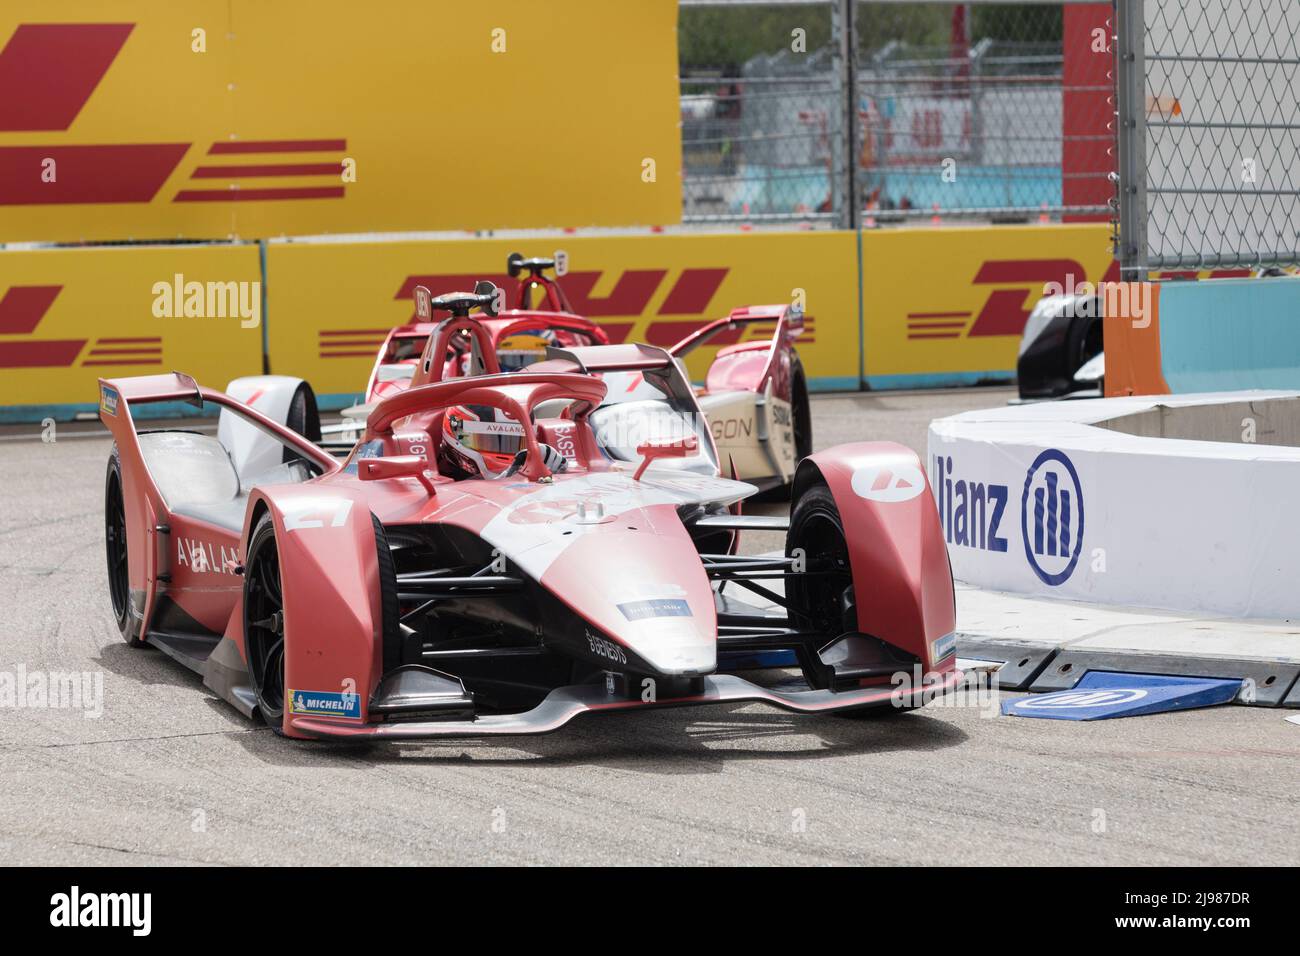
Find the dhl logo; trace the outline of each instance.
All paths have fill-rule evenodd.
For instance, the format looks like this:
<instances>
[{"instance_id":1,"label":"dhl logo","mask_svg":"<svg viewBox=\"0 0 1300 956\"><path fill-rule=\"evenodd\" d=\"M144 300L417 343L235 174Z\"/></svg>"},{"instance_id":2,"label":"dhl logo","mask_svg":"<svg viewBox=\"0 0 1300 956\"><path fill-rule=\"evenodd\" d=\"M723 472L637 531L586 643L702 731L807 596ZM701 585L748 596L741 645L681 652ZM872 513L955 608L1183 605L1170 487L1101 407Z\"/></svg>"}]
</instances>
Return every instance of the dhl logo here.
<instances>
[{"instance_id":1,"label":"dhl logo","mask_svg":"<svg viewBox=\"0 0 1300 956\"><path fill-rule=\"evenodd\" d=\"M633 341L666 347L674 344L707 322L721 316L733 303L719 310L712 302L730 270L726 267L682 268L669 286L669 269L623 269L607 294L596 294L596 287L605 274L603 270L571 271L563 278L564 290L576 314L599 321L613 343ZM320 358L373 358L389 330L383 328L321 330L318 334ZM428 286L433 296L470 288L484 278L503 288L511 288L515 281L503 273L451 274L409 275L397 288L392 298L409 304L416 285ZM709 342L710 348L769 338L775 330L774 324L758 323L721 332ZM815 319L806 314L800 344L811 344L814 340ZM658 307L652 310L653 303L664 287L667 291ZM416 321L413 310L406 320Z\"/></svg>"},{"instance_id":2,"label":"dhl logo","mask_svg":"<svg viewBox=\"0 0 1300 956\"><path fill-rule=\"evenodd\" d=\"M20 24L0 52L0 133L68 131L127 42L135 25L130 23ZM191 149L192 142L77 145L0 146L0 205L47 205L89 203L151 203ZM202 181L227 180L226 188L185 188L172 195L171 202L232 202L299 199L343 199L342 158L325 161L319 154L341 154L346 148L345 138L213 142L205 151L211 165L196 165L188 179ZM244 187L241 181L291 177L331 177L331 185ZM266 157L286 154L318 154L315 162L225 162L225 157Z\"/></svg>"},{"instance_id":3,"label":"dhl logo","mask_svg":"<svg viewBox=\"0 0 1300 956\"><path fill-rule=\"evenodd\" d=\"M986 295L979 311L955 309L948 310L936 309L907 312L907 339L914 340L973 338L991 336L1021 336L1031 311L1047 285L1055 283L1064 288L1072 288L1086 280L1086 270L1078 261L1070 259L1025 259L1021 260L989 260L982 263L970 282L973 287L994 286ZM1188 278L1225 278L1250 276L1249 269L1229 269L1204 272L1159 272L1151 277L1159 279ZM1118 264L1112 261L1101 282L1120 281Z\"/></svg>"},{"instance_id":4,"label":"dhl logo","mask_svg":"<svg viewBox=\"0 0 1300 956\"><path fill-rule=\"evenodd\" d=\"M30 339L64 287L57 285L11 286L0 299L0 368L64 368L72 366L81 356L80 367L126 366L162 365L163 342L161 337L110 337L90 339Z\"/></svg>"}]
</instances>

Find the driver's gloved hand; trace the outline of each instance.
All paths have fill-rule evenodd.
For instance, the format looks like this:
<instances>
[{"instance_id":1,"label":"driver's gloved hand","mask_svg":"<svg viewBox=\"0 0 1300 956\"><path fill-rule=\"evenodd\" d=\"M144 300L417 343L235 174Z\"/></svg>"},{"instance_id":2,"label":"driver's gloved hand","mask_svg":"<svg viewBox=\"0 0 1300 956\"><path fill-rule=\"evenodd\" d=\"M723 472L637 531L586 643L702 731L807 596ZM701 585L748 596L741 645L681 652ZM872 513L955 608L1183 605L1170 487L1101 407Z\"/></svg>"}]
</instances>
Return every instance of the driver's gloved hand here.
<instances>
[{"instance_id":1,"label":"driver's gloved hand","mask_svg":"<svg viewBox=\"0 0 1300 956\"><path fill-rule=\"evenodd\" d=\"M546 443L539 443L539 448L543 462L552 473L560 473L566 470L568 461L558 450ZM527 460L527 449L525 448L517 452L508 468L502 473L502 477L510 477L517 473Z\"/></svg>"}]
</instances>

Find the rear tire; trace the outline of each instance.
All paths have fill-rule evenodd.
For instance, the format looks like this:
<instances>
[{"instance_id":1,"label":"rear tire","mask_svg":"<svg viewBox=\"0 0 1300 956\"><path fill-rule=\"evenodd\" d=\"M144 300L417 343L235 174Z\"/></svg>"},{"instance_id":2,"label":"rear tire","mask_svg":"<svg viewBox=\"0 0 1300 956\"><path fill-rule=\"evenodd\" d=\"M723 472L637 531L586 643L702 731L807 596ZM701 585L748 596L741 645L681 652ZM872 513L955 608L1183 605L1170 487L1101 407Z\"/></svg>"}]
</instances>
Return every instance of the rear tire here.
<instances>
[{"instance_id":1,"label":"rear tire","mask_svg":"<svg viewBox=\"0 0 1300 956\"><path fill-rule=\"evenodd\" d=\"M106 557L111 606L118 629L126 643L133 647L143 647L147 644L138 635L139 625L132 611L129 576L129 550L126 527L122 474L118 448L115 444L110 453L107 467L105 493L105 527Z\"/></svg>"},{"instance_id":2,"label":"rear tire","mask_svg":"<svg viewBox=\"0 0 1300 956\"><path fill-rule=\"evenodd\" d=\"M1088 316L1076 318L1069 331L1067 339L1067 367L1065 372L1067 391L1074 385L1074 375L1090 360L1103 350L1103 324L1100 318Z\"/></svg>"},{"instance_id":3,"label":"rear tire","mask_svg":"<svg viewBox=\"0 0 1300 956\"><path fill-rule=\"evenodd\" d=\"M313 390L307 382L301 382L296 388L286 416L286 427L314 443L319 443L322 437L318 406ZM300 458L298 454L286 446L283 460L287 463Z\"/></svg>"},{"instance_id":4,"label":"rear tire","mask_svg":"<svg viewBox=\"0 0 1300 956\"><path fill-rule=\"evenodd\" d=\"M795 470L802 460L812 454L812 428L810 406L806 377L797 353L792 353L791 372L791 401L792 435L794 448ZM794 474L792 473L790 481L774 489L769 496L772 500L789 501L792 495Z\"/></svg>"},{"instance_id":5,"label":"rear tire","mask_svg":"<svg viewBox=\"0 0 1300 956\"><path fill-rule=\"evenodd\" d=\"M792 384L791 397L796 464L813 453L813 435L809 395L806 378L801 362L796 353L792 357Z\"/></svg>"}]
</instances>

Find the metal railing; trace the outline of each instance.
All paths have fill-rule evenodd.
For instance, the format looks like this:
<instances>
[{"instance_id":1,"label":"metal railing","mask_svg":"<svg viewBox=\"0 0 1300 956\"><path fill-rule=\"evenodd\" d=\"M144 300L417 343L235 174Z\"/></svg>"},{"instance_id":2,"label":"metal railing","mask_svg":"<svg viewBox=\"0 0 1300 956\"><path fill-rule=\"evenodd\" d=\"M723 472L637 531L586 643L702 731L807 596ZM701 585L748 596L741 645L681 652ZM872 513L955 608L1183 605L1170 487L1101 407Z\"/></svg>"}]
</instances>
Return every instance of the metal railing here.
<instances>
[{"instance_id":1,"label":"metal railing","mask_svg":"<svg viewBox=\"0 0 1300 956\"><path fill-rule=\"evenodd\" d=\"M685 63L680 77L683 161L683 213L685 221L830 222L843 226L931 217L1021 221L1046 217L1107 217L1110 167L1072 162L1080 151L1104 151L1112 144L1107 83L1073 81L1067 85L1061 25L1063 4L984 4L863 2L831 1L831 43L817 50L799 50L797 42L751 56L737 67L711 68ZM728 16L742 30L756 4L740 2ZM792 37L809 13L793 7L786 16Z\"/></svg>"},{"instance_id":2,"label":"metal railing","mask_svg":"<svg viewBox=\"0 0 1300 956\"><path fill-rule=\"evenodd\" d=\"M1116 8L1119 150L1117 254L1127 274L1140 274L1150 269L1290 266L1300 261L1300 6L1293 0L1239 0L1193 5L1170 0L1122 0Z\"/></svg>"}]
</instances>

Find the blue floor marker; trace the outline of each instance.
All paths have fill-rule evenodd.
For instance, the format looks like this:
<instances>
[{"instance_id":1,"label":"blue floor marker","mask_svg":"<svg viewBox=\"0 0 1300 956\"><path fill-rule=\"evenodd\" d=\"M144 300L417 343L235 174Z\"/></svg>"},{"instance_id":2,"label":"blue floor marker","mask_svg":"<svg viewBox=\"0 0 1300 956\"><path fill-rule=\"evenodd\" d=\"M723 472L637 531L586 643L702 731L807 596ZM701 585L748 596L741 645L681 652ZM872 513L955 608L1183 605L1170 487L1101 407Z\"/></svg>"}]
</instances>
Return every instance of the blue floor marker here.
<instances>
[{"instance_id":1,"label":"blue floor marker","mask_svg":"<svg viewBox=\"0 0 1300 956\"><path fill-rule=\"evenodd\" d=\"M1025 717L1071 720L1090 720L1141 715L1219 705L1231 702L1239 693L1243 680L1133 674L1090 670L1071 690L1032 695L1002 702L1002 714Z\"/></svg>"}]
</instances>

